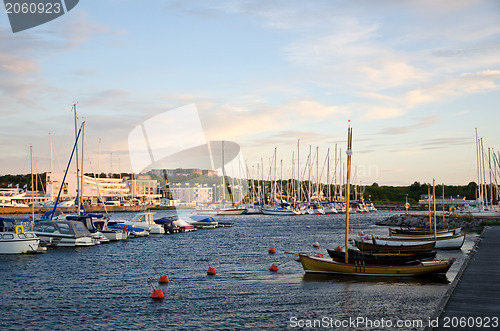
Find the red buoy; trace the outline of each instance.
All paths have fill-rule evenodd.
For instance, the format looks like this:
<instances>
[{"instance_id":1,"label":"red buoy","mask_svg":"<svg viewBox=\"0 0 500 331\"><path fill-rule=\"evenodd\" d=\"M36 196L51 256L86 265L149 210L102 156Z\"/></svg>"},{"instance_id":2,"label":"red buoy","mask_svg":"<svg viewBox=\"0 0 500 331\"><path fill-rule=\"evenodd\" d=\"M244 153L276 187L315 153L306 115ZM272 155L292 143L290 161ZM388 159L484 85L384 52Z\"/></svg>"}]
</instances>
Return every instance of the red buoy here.
<instances>
[{"instance_id":1,"label":"red buoy","mask_svg":"<svg viewBox=\"0 0 500 331\"><path fill-rule=\"evenodd\" d=\"M209 267L207 271L207 275L211 275L210 276L216 275L216 271L215 268L211 267Z\"/></svg>"},{"instance_id":2,"label":"red buoy","mask_svg":"<svg viewBox=\"0 0 500 331\"><path fill-rule=\"evenodd\" d=\"M274 264L273 263L269 269L269 270L273 272L277 272L278 270L278 266Z\"/></svg>"},{"instance_id":3,"label":"red buoy","mask_svg":"<svg viewBox=\"0 0 500 331\"><path fill-rule=\"evenodd\" d=\"M158 282L161 283L169 283L169 280L167 275L163 275L159 278Z\"/></svg>"},{"instance_id":4,"label":"red buoy","mask_svg":"<svg viewBox=\"0 0 500 331\"><path fill-rule=\"evenodd\" d=\"M313 247L319 247L320 246L318 242L314 242L313 245Z\"/></svg>"},{"instance_id":5,"label":"red buoy","mask_svg":"<svg viewBox=\"0 0 500 331\"><path fill-rule=\"evenodd\" d=\"M336 247L335 250L336 251L342 251L342 247L340 245Z\"/></svg>"},{"instance_id":6,"label":"red buoy","mask_svg":"<svg viewBox=\"0 0 500 331\"><path fill-rule=\"evenodd\" d=\"M164 299L165 297L163 291L160 289L156 289L151 295L152 298L155 299Z\"/></svg>"},{"instance_id":7,"label":"red buoy","mask_svg":"<svg viewBox=\"0 0 500 331\"><path fill-rule=\"evenodd\" d=\"M274 247L270 247L268 251L269 254L275 254L276 252L275 248Z\"/></svg>"}]
</instances>

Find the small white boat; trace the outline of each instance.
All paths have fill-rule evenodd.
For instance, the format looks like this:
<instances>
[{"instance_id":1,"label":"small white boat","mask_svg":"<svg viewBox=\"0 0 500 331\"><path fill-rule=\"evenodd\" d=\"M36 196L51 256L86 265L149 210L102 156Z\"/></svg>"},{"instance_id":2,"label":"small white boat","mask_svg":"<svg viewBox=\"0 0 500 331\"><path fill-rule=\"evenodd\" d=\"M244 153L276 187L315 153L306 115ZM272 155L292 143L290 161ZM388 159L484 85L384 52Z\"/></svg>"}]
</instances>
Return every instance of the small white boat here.
<instances>
[{"instance_id":1,"label":"small white boat","mask_svg":"<svg viewBox=\"0 0 500 331\"><path fill-rule=\"evenodd\" d=\"M15 226L14 231L4 231L5 229L2 221L2 231L0 233L0 254L15 254L30 253L34 253L39 251L39 247L40 239L33 232L27 231L25 233L24 227L20 225Z\"/></svg>"},{"instance_id":2,"label":"small white boat","mask_svg":"<svg viewBox=\"0 0 500 331\"><path fill-rule=\"evenodd\" d=\"M429 239L421 239L417 238L413 239L407 239L393 238L391 237L387 238L373 237L373 243L375 244L392 246L409 245L418 245L430 243L435 242L435 249L461 249L462 246L465 240L465 233L460 235L456 235L444 237L440 237Z\"/></svg>"},{"instance_id":3,"label":"small white boat","mask_svg":"<svg viewBox=\"0 0 500 331\"><path fill-rule=\"evenodd\" d=\"M88 230L81 222L75 221L40 221L35 224L33 232L40 238L41 242L47 245L59 247L69 247L88 246L92 246L98 243L98 241L92 238L92 234Z\"/></svg>"},{"instance_id":4,"label":"small white boat","mask_svg":"<svg viewBox=\"0 0 500 331\"><path fill-rule=\"evenodd\" d=\"M291 206L287 205L289 206L276 207L278 206L270 206L263 208L262 209L262 213L266 215L285 216L289 216L300 215L301 213L299 210L291 208Z\"/></svg>"},{"instance_id":5,"label":"small white boat","mask_svg":"<svg viewBox=\"0 0 500 331\"><path fill-rule=\"evenodd\" d=\"M137 228L141 228L147 230L151 234L164 234L165 230L163 226L155 223L153 217L157 213L151 212L141 212L136 214L132 220L123 222L125 225Z\"/></svg>"},{"instance_id":6,"label":"small white boat","mask_svg":"<svg viewBox=\"0 0 500 331\"><path fill-rule=\"evenodd\" d=\"M200 215L210 215L208 216L217 215L239 215L243 214L246 210L246 208L243 208L231 206L224 206L212 205L207 208L201 209L201 208L196 210L197 214Z\"/></svg>"},{"instance_id":7,"label":"small white boat","mask_svg":"<svg viewBox=\"0 0 500 331\"><path fill-rule=\"evenodd\" d=\"M185 220L188 224L192 225L196 228L203 229L214 229L218 226L218 222L213 219L212 217L208 217L204 216L194 215L195 216L191 216Z\"/></svg>"}]
</instances>

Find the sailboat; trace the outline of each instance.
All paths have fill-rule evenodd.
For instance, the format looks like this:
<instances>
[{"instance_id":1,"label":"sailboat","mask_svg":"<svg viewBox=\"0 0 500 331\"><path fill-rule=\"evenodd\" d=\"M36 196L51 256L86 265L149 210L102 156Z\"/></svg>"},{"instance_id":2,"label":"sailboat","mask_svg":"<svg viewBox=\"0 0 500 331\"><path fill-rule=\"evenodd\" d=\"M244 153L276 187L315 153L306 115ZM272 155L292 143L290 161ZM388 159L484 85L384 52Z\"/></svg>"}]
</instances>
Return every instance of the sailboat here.
<instances>
[{"instance_id":1,"label":"sailboat","mask_svg":"<svg viewBox=\"0 0 500 331\"><path fill-rule=\"evenodd\" d=\"M346 222L344 261L318 257L305 254L294 254L299 255L300 261L305 272L310 273L340 274L351 275L374 276L415 276L431 274L445 274L454 262L455 258L448 260L433 260L417 261L410 263L401 265L388 263L384 264L368 262L362 260L350 259L348 246L349 242L349 210L350 188L351 161L352 153L352 129L349 125L348 132L347 165Z\"/></svg>"},{"instance_id":2,"label":"sailboat","mask_svg":"<svg viewBox=\"0 0 500 331\"><path fill-rule=\"evenodd\" d=\"M198 215L207 215L211 216L216 215L240 215L244 213L246 209L244 208L235 206L232 195L230 196L233 203L229 206L226 205L225 193L226 191L226 179L224 163L224 142L223 140L221 145L222 151L222 160L221 164L222 172L222 189L223 195L222 200L222 204L215 204L208 206L205 208L198 208L196 211Z\"/></svg>"}]
</instances>

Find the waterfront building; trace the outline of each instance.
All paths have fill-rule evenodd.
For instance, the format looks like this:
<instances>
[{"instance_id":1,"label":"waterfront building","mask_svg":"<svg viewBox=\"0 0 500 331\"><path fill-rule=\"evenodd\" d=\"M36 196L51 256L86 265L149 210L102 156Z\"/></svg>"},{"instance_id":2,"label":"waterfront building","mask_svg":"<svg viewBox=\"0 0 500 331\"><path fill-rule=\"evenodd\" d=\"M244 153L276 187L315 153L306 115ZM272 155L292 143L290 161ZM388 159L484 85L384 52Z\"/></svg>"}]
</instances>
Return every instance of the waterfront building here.
<instances>
[{"instance_id":1,"label":"waterfront building","mask_svg":"<svg viewBox=\"0 0 500 331\"><path fill-rule=\"evenodd\" d=\"M474 206L479 202L475 200L467 200L465 196L456 195L458 196L444 196L444 203L446 207L460 207L468 205L470 206ZM428 207L429 198L427 194L420 194L419 205L421 207L429 208ZM436 196L436 206L442 206L443 202L443 196ZM431 205L433 204L431 195Z\"/></svg>"}]
</instances>

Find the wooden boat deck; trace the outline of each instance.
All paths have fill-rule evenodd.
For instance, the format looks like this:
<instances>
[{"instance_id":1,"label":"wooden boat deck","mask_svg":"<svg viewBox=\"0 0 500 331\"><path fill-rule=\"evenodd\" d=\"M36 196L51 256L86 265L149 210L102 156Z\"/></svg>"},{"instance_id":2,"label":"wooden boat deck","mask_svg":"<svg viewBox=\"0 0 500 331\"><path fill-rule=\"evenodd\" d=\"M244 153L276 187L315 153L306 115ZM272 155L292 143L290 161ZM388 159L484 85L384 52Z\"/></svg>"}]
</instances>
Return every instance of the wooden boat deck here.
<instances>
[{"instance_id":1,"label":"wooden boat deck","mask_svg":"<svg viewBox=\"0 0 500 331\"><path fill-rule=\"evenodd\" d=\"M427 327L426 330L462 330L485 329L500 329L500 284L499 280L500 270L500 264L498 258L500 254L500 225L486 229L481 238L467 259L439 305L432 319L440 318L438 327ZM490 328L484 328L489 319ZM460 322L464 323L465 327L460 327ZM482 327L477 323L482 323Z\"/></svg>"}]
</instances>

